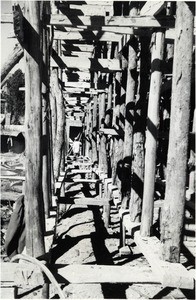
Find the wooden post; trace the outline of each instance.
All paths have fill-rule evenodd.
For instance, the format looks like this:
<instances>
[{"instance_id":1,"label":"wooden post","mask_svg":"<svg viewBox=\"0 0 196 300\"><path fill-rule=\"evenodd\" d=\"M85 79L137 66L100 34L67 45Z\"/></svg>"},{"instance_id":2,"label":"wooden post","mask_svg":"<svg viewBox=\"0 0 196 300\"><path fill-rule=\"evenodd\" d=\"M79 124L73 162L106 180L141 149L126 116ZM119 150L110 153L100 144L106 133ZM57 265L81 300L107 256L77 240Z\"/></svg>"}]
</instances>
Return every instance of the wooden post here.
<instances>
[{"instance_id":1,"label":"wooden post","mask_svg":"<svg viewBox=\"0 0 196 300\"><path fill-rule=\"evenodd\" d=\"M61 89L59 85L58 78L58 71L57 69L53 69L52 72L53 77L54 91L56 99L57 115L58 116L57 121L57 129L55 139L56 140L55 145L54 164L54 177L56 181L58 177L59 176L60 166L62 151L63 142L64 136L63 138L64 131L65 119L65 115L63 101L63 97Z\"/></svg>"},{"instance_id":2,"label":"wooden post","mask_svg":"<svg viewBox=\"0 0 196 300\"><path fill-rule=\"evenodd\" d=\"M187 157L189 128L190 106L191 76L193 41L193 13L191 10L191 5L195 5L182 1L184 2L177 2L176 19L176 26L175 30L176 34L174 52L173 74L172 89L171 118L170 125L169 144L167 166L166 191L162 217L162 233L161 237L163 244L163 259L172 262L179 262L180 254L180 248L184 217L185 196L186 182Z\"/></svg>"},{"instance_id":3,"label":"wooden post","mask_svg":"<svg viewBox=\"0 0 196 300\"><path fill-rule=\"evenodd\" d=\"M56 75L54 71L53 70L51 71L50 82L51 89L50 96L50 100L51 114L51 118L52 136L52 146L53 158L54 160L55 152L56 139L57 125L57 109L55 93L55 87Z\"/></svg>"},{"instance_id":4,"label":"wooden post","mask_svg":"<svg viewBox=\"0 0 196 300\"><path fill-rule=\"evenodd\" d=\"M144 155L145 128L146 122L146 102L148 87L148 83L149 65L147 59L149 56L149 39L144 37L140 37L140 44L141 48L140 57L140 71L138 87L138 94L135 101L134 121L133 134L133 152L132 173L131 192L131 196L129 204L130 220L133 222L140 222L141 218L142 202L143 195L144 173L144 164L145 160Z\"/></svg>"},{"instance_id":5,"label":"wooden post","mask_svg":"<svg viewBox=\"0 0 196 300\"><path fill-rule=\"evenodd\" d=\"M105 121L105 125L108 125L106 126L111 127L112 123L112 91L113 85L112 87L113 81L113 74L111 73L109 74L108 85L109 83L108 92L108 98L106 112Z\"/></svg>"},{"instance_id":6,"label":"wooden post","mask_svg":"<svg viewBox=\"0 0 196 300\"><path fill-rule=\"evenodd\" d=\"M106 151L106 137L102 132L100 135L99 158L99 167L100 171L105 172L103 173L108 174L107 156ZM105 115L105 93L101 93L99 96L99 128L103 128L104 127Z\"/></svg>"},{"instance_id":7,"label":"wooden post","mask_svg":"<svg viewBox=\"0 0 196 300\"><path fill-rule=\"evenodd\" d=\"M159 102L161 86L161 77L162 73L161 68L161 63L163 59L164 43L164 32L158 31L153 34L152 45L152 49L151 78L149 95L148 110L147 124L146 143L145 166L144 185L144 190L142 211L141 230L141 236L150 236L152 223L153 223L154 191L155 182L156 160L157 140L159 121Z\"/></svg>"},{"instance_id":8,"label":"wooden post","mask_svg":"<svg viewBox=\"0 0 196 300\"><path fill-rule=\"evenodd\" d=\"M51 194L50 193L50 182L49 184L50 176L51 167L50 169L51 162L50 159L50 150L49 145L50 147L49 138L49 112L48 108L49 104L49 67L48 44L47 46L48 40L48 31L45 25L43 28L43 35L42 39L43 43L43 62L42 75L43 73L42 82L42 130L43 152L43 156L42 161L43 159L42 185L43 193L44 205L44 209L46 217L49 217L50 199Z\"/></svg>"},{"instance_id":9,"label":"wooden post","mask_svg":"<svg viewBox=\"0 0 196 300\"><path fill-rule=\"evenodd\" d=\"M93 100L93 114L92 119L93 117L92 124L92 160L93 162L98 161L97 146L97 95L94 95Z\"/></svg>"},{"instance_id":10,"label":"wooden post","mask_svg":"<svg viewBox=\"0 0 196 300\"><path fill-rule=\"evenodd\" d=\"M90 103L88 103L86 107L85 123L86 127L85 134L86 139L85 140L85 155L89 157L90 157L90 124L91 120L90 113Z\"/></svg>"},{"instance_id":11,"label":"wooden post","mask_svg":"<svg viewBox=\"0 0 196 300\"><path fill-rule=\"evenodd\" d=\"M44 235L43 218L44 220L42 189L42 160L41 141L42 137L41 133L42 125L42 116L41 73L40 67L42 60L41 56L40 39L41 28L40 23L40 8L41 2L37 1L24 2L24 11L25 17L28 22L25 28L25 59L26 63L25 74L25 84L26 88L25 99L25 127L26 149L25 148L26 165L25 182L26 180L25 193L25 206L26 240L26 250L28 255L35 257L39 257L45 253L44 240Z\"/></svg>"},{"instance_id":12,"label":"wooden post","mask_svg":"<svg viewBox=\"0 0 196 300\"><path fill-rule=\"evenodd\" d=\"M113 115L113 119L112 124L113 122L113 126L118 132L119 128L119 124L120 108L120 96L121 86L120 84L121 80L121 76L120 72L117 72L115 76L114 89L115 95L114 102ZM113 157L112 170L112 174L113 184L117 184L119 180L117 176L117 166L119 162L120 158L119 151L118 143L119 145L119 137L114 137L113 144Z\"/></svg>"},{"instance_id":13,"label":"wooden post","mask_svg":"<svg viewBox=\"0 0 196 300\"><path fill-rule=\"evenodd\" d=\"M137 64L136 61L137 55L136 50L137 42L136 38L133 38L131 45L128 46L128 63L127 78L126 99L126 111L125 126L124 147L124 157L128 157L132 160L133 146L133 125L134 115L135 97L136 79L134 75L136 75L136 68Z\"/></svg>"}]
</instances>

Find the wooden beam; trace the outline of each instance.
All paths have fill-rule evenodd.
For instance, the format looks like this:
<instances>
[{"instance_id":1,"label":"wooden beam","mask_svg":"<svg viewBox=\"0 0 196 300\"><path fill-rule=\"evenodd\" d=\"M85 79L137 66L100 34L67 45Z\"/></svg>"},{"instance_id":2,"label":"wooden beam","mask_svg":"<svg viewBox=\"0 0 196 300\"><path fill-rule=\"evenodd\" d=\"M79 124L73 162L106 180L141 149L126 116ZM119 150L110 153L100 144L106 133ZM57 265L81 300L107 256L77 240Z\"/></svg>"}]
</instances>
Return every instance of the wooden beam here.
<instances>
[{"instance_id":1,"label":"wooden beam","mask_svg":"<svg viewBox=\"0 0 196 300\"><path fill-rule=\"evenodd\" d=\"M68 51L75 51L90 52L92 53L94 49L94 46L92 45L84 44L80 44L76 42L77 43L68 44L63 41L62 42L62 50L64 49Z\"/></svg>"},{"instance_id":2,"label":"wooden beam","mask_svg":"<svg viewBox=\"0 0 196 300\"><path fill-rule=\"evenodd\" d=\"M15 181L21 181L19 180L24 181L25 181L25 176L21 176L9 175L0 175L0 179L7 179Z\"/></svg>"},{"instance_id":3,"label":"wooden beam","mask_svg":"<svg viewBox=\"0 0 196 300\"><path fill-rule=\"evenodd\" d=\"M53 274L56 278L59 283L80 283L78 284L87 283L160 283L156 277L153 274L149 267L142 267L118 266L84 265L61 265L57 264L53 266ZM38 286L43 284L43 276L39 269L35 270L35 268L32 264L18 263L2 263L1 268L1 272L2 274L1 279L1 283L7 284L9 286L14 286L16 285L21 286L22 283L24 283L24 278L22 281L22 271L21 276L17 279L17 269L23 270L23 277L26 273L25 282L30 285L33 281ZM30 277L28 281L28 276Z\"/></svg>"},{"instance_id":4,"label":"wooden beam","mask_svg":"<svg viewBox=\"0 0 196 300\"><path fill-rule=\"evenodd\" d=\"M64 181L67 182L83 183L95 183L95 184L101 181L98 179L89 179L75 178L65 178ZM81 165L80 163L79 165Z\"/></svg>"},{"instance_id":5,"label":"wooden beam","mask_svg":"<svg viewBox=\"0 0 196 300\"><path fill-rule=\"evenodd\" d=\"M92 5L85 4L87 5L83 5L77 6L79 5L70 4L69 9L66 10L66 14L69 13L74 14L76 13L77 15L94 16L96 15L101 16L106 16L113 15L113 5L106 5L108 6L102 5L100 2L100 5Z\"/></svg>"},{"instance_id":6,"label":"wooden beam","mask_svg":"<svg viewBox=\"0 0 196 300\"><path fill-rule=\"evenodd\" d=\"M62 51L63 55L71 57L80 57L80 59L82 59L86 57L87 58L93 58L93 53L91 52L73 51Z\"/></svg>"},{"instance_id":7,"label":"wooden beam","mask_svg":"<svg viewBox=\"0 0 196 300\"><path fill-rule=\"evenodd\" d=\"M16 44L12 52L11 53L8 57L6 61L1 68L1 81L3 81L8 74L12 69L20 60L23 57L24 53L23 49L22 48L19 44Z\"/></svg>"},{"instance_id":8,"label":"wooden beam","mask_svg":"<svg viewBox=\"0 0 196 300\"><path fill-rule=\"evenodd\" d=\"M91 26L96 28L100 28L102 26L126 26L131 27L129 26L138 27L146 27L151 28L149 27L162 28L173 28L175 24L175 22L174 18L168 17L167 16L157 19L155 17L151 16L129 17L130 16L123 17L125 16L115 16L111 17L95 16L81 16L73 15L68 17L64 15L57 14L57 15L52 14L50 18L50 25L54 25L56 26L60 25L65 26L73 26L82 25Z\"/></svg>"},{"instance_id":9,"label":"wooden beam","mask_svg":"<svg viewBox=\"0 0 196 300\"><path fill-rule=\"evenodd\" d=\"M141 8L140 12L140 16L154 16L158 14L166 5L165 1L146 1L146 2L142 8Z\"/></svg>"},{"instance_id":10,"label":"wooden beam","mask_svg":"<svg viewBox=\"0 0 196 300\"><path fill-rule=\"evenodd\" d=\"M107 198L87 198L89 197L81 198L75 198L63 197L59 197L58 199L58 203L62 203L76 205L84 206L88 205L95 206L102 206L109 205L109 202Z\"/></svg>"},{"instance_id":11,"label":"wooden beam","mask_svg":"<svg viewBox=\"0 0 196 300\"><path fill-rule=\"evenodd\" d=\"M108 72L121 71L120 64L118 59L91 59L85 58L81 60L80 58L68 57L60 56L58 60L57 58L55 62L53 58L52 58L51 62L51 66L54 67L58 67L58 66L64 69L86 70L95 71L100 71L106 73Z\"/></svg>"},{"instance_id":12,"label":"wooden beam","mask_svg":"<svg viewBox=\"0 0 196 300\"><path fill-rule=\"evenodd\" d=\"M54 39L60 39L65 40L86 41L84 40L91 41L111 41L116 42L120 41L121 37L121 34L119 34L111 32L93 31L86 30L84 31L76 32L78 31L66 32L54 30Z\"/></svg>"},{"instance_id":13,"label":"wooden beam","mask_svg":"<svg viewBox=\"0 0 196 300\"><path fill-rule=\"evenodd\" d=\"M100 128L99 131L104 133L106 135L118 136L118 134L116 130L112 128Z\"/></svg>"},{"instance_id":14,"label":"wooden beam","mask_svg":"<svg viewBox=\"0 0 196 300\"><path fill-rule=\"evenodd\" d=\"M153 283L159 283L159 280L153 275L148 267L143 267L139 269L137 267L115 266L88 265L71 265L63 267L61 265L57 265L56 271L62 279L65 278L67 282L74 283L102 283L106 282L111 283Z\"/></svg>"},{"instance_id":15,"label":"wooden beam","mask_svg":"<svg viewBox=\"0 0 196 300\"><path fill-rule=\"evenodd\" d=\"M3 24L6 23L4 24L8 23L12 24L13 22L13 14L8 13L4 13L2 14L1 15L1 23Z\"/></svg>"},{"instance_id":16,"label":"wooden beam","mask_svg":"<svg viewBox=\"0 0 196 300\"><path fill-rule=\"evenodd\" d=\"M160 281L163 286L180 288L189 289L194 289L194 281L191 275L182 264L176 263L170 263L162 260L160 256L161 254L162 245L160 241L157 237L153 236L154 237L148 237L142 238L139 232L140 231L136 231L134 235L134 240L140 250L148 261L152 269L153 273L156 277L158 281Z\"/></svg>"},{"instance_id":17,"label":"wooden beam","mask_svg":"<svg viewBox=\"0 0 196 300\"><path fill-rule=\"evenodd\" d=\"M69 81L65 82L65 88L69 87L84 88L84 89L86 88L90 89L91 85L90 82L86 82L82 81L78 82L72 82Z\"/></svg>"}]
</instances>

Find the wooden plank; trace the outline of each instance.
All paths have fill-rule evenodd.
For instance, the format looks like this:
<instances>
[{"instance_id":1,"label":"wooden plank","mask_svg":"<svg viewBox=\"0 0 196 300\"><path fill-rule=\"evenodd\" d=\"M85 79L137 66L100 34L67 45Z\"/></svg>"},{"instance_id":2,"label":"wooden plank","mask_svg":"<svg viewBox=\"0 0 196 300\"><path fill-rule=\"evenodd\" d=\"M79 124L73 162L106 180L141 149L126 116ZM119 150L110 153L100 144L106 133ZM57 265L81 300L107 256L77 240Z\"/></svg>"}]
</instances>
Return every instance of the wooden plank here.
<instances>
[{"instance_id":1,"label":"wooden plank","mask_svg":"<svg viewBox=\"0 0 196 300\"><path fill-rule=\"evenodd\" d=\"M189 272L188 272L184 266L178 263L171 263L164 261L160 258L162 245L161 243L155 236L142 238L138 230L134 235L134 240L142 253L143 253L145 257L148 261L152 268L153 273L162 284L163 285L168 287L172 287L190 289L194 289L194 282L193 278Z\"/></svg>"},{"instance_id":2,"label":"wooden plank","mask_svg":"<svg viewBox=\"0 0 196 300\"><path fill-rule=\"evenodd\" d=\"M112 128L100 128L99 131L104 133L106 135L113 135L118 136L118 134L116 130Z\"/></svg>"},{"instance_id":3,"label":"wooden plank","mask_svg":"<svg viewBox=\"0 0 196 300\"><path fill-rule=\"evenodd\" d=\"M92 169L85 169L87 170L83 169L85 170L74 169L73 170L72 169L70 173L69 171L66 175L68 176L74 174L72 175L83 174L92 173Z\"/></svg>"},{"instance_id":4,"label":"wooden plank","mask_svg":"<svg viewBox=\"0 0 196 300\"><path fill-rule=\"evenodd\" d=\"M94 46L93 45L89 45L76 43L68 44L63 41L62 42L62 49L64 49L68 51L75 51L90 52L92 53L94 49Z\"/></svg>"},{"instance_id":5,"label":"wooden plank","mask_svg":"<svg viewBox=\"0 0 196 300\"><path fill-rule=\"evenodd\" d=\"M146 33L146 30L136 29L132 28L134 27L112 26L101 26L99 30L102 32L105 32L110 33L108 32L119 34L128 34L132 35L133 34L138 35ZM77 26L76 29L80 30L89 29L90 31L91 27L90 26L86 26L82 25L84 26ZM70 27L66 27L67 29L68 31ZM93 31L93 26L92 29Z\"/></svg>"},{"instance_id":6,"label":"wooden plank","mask_svg":"<svg viewBox=\"0 0 196 300\"><path fill-rule=\"evenodd\" d=\"M85 5L77 6L79 5L70 4L69 8L71 9L67 11L69 12L67 13L77 13L77 15L96 16L94 15L104 16L108 15L113 15L113 5L102 5L100 2L100 5L92 5L94 4L89 5Z\"/></svg>"},{"instance_id":7,"label":"wooden plank","mask_svg":"<svg viewBox=\"0 0 196 300\"><path fill-rule=\"evenodd\" d=\"M108 41L119 42L121 38L122 35L120 34L115 33L111 32L93 31L86 30L84 31L76 32L74 31L70 32L66 32L54 30L54 39L79 41Z\"/></svg>"},{"instance_id":8,"label":"wooden plank","mask_svg":"<svg viewBox=\"0 0 196 300\"><path fill-rule=\"evenodd\" d=\"M71 283L130 283L159 283L158 279L154 276L148 267L143 267L137 268L139 267L121 266L112 266L90 265L67 265L69 266L56 265L56 271L61 277L60 281L63 283L64 279Z\"/></svg>"},{"instance_id":9,"label":"wooden plank","mask_svg":"<svg viewBox=\"0 0 196 300\"><path fill-rule=\"evenodd\" d=\"M68 182L83 183L97 183L101 181L102 180L96 179L88 179L76 178L72 178L68 179L70 178L65 178L65 180L63 181Z\"/></svg>"},{"instance_id":10,"label":"wooden plank","mask_svg":"<svg viewBox=\"0 0 196 300\"><path fill-rule=\"evenodd\" d=\"M0 175L0 179L3 180L1 179L6 179L16 181L20 180L18 181L22 180L20 181L25 181L25 176L18 176L12 175L14 176L8 175Z\"/></svg>"},{"instance_id":11,"label":"wooden plank","mask_svg":"<svg viewBox=\"0 0 196 300\"><path fill-rule=\"evenodd\" d=\"M120 64L118 59L94 59L84 58L81 60L80 58L60 56L59 57L60 62L54 61L53 57L51 61L51 66L54 67L58 67L58 66L64 69L68 69L85 70L95 71L108 72L121 71Z\"/></svg>"},{"instance_id":12,"label":"wooden plank","mask_svg":"<svg viewBox=\"0 0 196 300\"><path fill-rule=\"evenodd\" d=\"M2 24L7 23L8 23L12 24L13 22L13 14L7 13L2 13L1 16L1 22Z\"/></svg>"},{"instance_id":13,"label":"wooden plank","mask_svg":"<svg viewBox=\"0 0 196 300\"><path fill-rule=\"evenodd\" d=\"M59 26L57 25L68 26L73 26L82 25L98 27L98 28L102 26L126 26L131 27L129 26L138 27L152 27L161 28L159 27L166 28L173 28L175 24L175 22L174 18L168 17L166 16L162 18L156 19L156 18L152 16L129 17L129 16L123 17L125 16L115 16L111 17L95 16L79 16L73 15L72 17L58 14L52 14L50 20L50 25L54 25Z\"/></svg>"},{"instance_id":14,"label":"wooden plank","mask_svg":"<svg viewBox=\"0 0 196 300\"><path fill-rule=\"evenodd\" d=\"M75 198L63 197L59 197L58 199L58 203L62 203L76 205L83 205L102 206L109 205L109 202L107 198L86 198L88 197L82 198Z\"/></svg>"},{"instance_id":15,"label":"wooden plank","mask_svg":"<svg viewBox=\"0 0 196 300\"><path fill-rule=\"evenodd\" d=\"M146 2L142 8L141 8L140 12L140 16L154 16L158 14L165 6L165 1L146 1Z\"/></svg>"}]
</instances>

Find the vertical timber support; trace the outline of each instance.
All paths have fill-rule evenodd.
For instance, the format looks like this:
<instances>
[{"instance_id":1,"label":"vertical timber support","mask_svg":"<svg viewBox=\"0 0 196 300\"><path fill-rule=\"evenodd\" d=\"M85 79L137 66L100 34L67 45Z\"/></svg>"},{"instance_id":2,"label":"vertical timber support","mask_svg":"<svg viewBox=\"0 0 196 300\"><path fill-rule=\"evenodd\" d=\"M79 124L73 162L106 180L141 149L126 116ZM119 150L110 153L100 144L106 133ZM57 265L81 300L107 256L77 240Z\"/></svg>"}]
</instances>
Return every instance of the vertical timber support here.
<instances>
[{"instance_id":1,"label":"vertical timber support","mask_svg":"<svg viewBox=\"0 0 196 300\"><path fill-rule=\"evenodd\" d=\"M44 209L46 217L49 217L50 199L51 194L50 193L50 175L51 171L50 167L51 163L50 156L50 152L49 129L49 76L49 59L48 38L48 30L46 26L44 24L43 31L43 36L42 41L43 41L42 45L43 49L43 60L42 77L43 75L42 82L42 119L43 151L43 162L42 183L43 189ZM44 7L43 14L45 14L45 4L44 2Z\"/></svg>"},{"instance_id":2,"label":"vertical timber support","mask_svg":"<svg viewBox=\"0 0 196 300\"><path fill-rule=\"evenodd\" d=\"M129 205L130 219L133 222L140 222L141 220L142 201L143 195L144 173L144 165L145 161L144 150L145 132L146 118L146 101L148 89L148 83L149 65L147 62L147 57L149 57L149 38L144 37L140 37L140 48L141 46L140 55L140 70L138 86L138 94L135 101L134 121L133 132L133 153L132 172L131 192L131 196Z\"/></svg>"},{"instance_id":3,"label":"vertical timber support","mask_svg":"<svg viewBox=\"0 0 196 300\"><path fill-rule=\"evenodd\" d=\"M100 133L100 137L99 154L99 169L106 174L108 174L107 156L106 151L106 136L102 133ZM105 115L105 96L106 98L105 92L104 92L99 95L99 127L102 128L104 127Z\"/></svg>"},{"instance_id":4,"label":"vertical timber support","mask_svg":"<svg viewBox=\"0 0 196 300\"><path fill-rule=\"evenodd\" d=\"M185 196L186 184L187 155L189 130L190 104L191 80L192 57L193 41L193 13L191 10L191 4L183 1L184 2L177 2L176 19L176 34L174 52L173 74L172 91L171 116L170 126L169 143L167 166L166 187L166 191L163 212L162 234L161 238L163 243L163 259L172 262L179 262L180 254L180 248L184 217Z\"/></svg>"},{"instance_id":5,"label":"vertical timber support","mask_svg":"<svg viewBox=\"0 0 196 300\"><path fill-rule=\"evenodd\" d=\"M163 59L164 45L164 34L161 30L153 33L152 47L151 78L149 95L148 110L147 124L146 143L145 166L144 183L144 190L142 211L141 230L141 236L150 236L151 232L151 228L153 221L154 195L155 180L156 162L157 138L158 134L159 118L159 103L161 87L162 73L161 68L161 64Z\"/></svg>"},{"instance_id":6,"label":"vertical timber support","mask_svg":"<svg viewBox=\"0 0 196 300\"><path fill-rule=\"evenodd\" d=\"M98 161L97 146L97 95L94 95L93 98L93 106L92 123L92 162L94 162Z\"/></svg>"},{"instance_id":7,"label":"vertical timber support","mask_svg":"<svg viewBox=\"0 0 196 300\"><path fill-rule=\"evenodd\" d=\"M55 181L57 180L59 175L60 169L60 164L61 160L63 143L64 137L65 115L63 101L63 97L61 89L59 85L58 78L58 69L54 69L52 70L53 78L54 92L56 100L57 116L58 116L57 121L57 126L55 139L56 139L55 143L54 164L54 177Z\"/></svg>"},{"instance_id":8,"label":"vertical timber support","mask_svg":"<svg viewBox=\"0 0 196 300\"><path fill-rule=\"evenodd\" d=\"M25 129L26 147L25 151L26 155L26 170L25 179L26 183L25 190L25 210L26 232L26 250L28 255L35 257L39 257L45 253L44 238L44 229L43 222L44 216L42 190L42 153L41 149L42 131L42 114L41 75L41 58L40 35L41 31L40 16L40 8L41 2L37 1L29 1L24 3L24 14L27 21L27 25L25 28L25 59L26 63L25 74L25 84L26 88L25 99Z\"/></svg>"}]
</instances>

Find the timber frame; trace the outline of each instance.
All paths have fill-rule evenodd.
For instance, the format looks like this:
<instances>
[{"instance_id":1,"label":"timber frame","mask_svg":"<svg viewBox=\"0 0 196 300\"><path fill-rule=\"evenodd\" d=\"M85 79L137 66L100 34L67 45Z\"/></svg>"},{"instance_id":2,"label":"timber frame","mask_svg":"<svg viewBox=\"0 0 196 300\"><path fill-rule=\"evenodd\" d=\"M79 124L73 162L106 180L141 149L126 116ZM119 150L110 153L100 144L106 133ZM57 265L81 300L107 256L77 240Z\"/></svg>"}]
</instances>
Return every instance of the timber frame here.
<instances>
[{"instance_id":1,"label":"timber frame","mask_svg":"<svg viewBox=\"0 0 196 300\"><path fill-rule=\"evenodd\" d=\"M67 208L68 204L79 204L103 206L103 216L106 229L110 227L110 205L115 205L119 212L121 221L120 254L126 250L126 232L132 232L132 237L151 266L150 274L147 270L130 270L126 267L93 266L90 279L88 266L67 267L50 266L57 279L59 274L64 281L84 283L94 282L159 283L164 286L193 289L194 283L193 276L180 263L181 243L183 236L184 217L187 192L193 196L195 187L195 166L188 172L187 160L192 161L195 154L193 142L195 116L193 101L194 69L193 58L195 49L194 42L194 3L179 1L124 1L30 1L20 8L20 2L13 7L13 15L2 15L1 23L13 23L13 32L9 34L17 40L16 47L1 71L3 86L10 70L24 56L26 61L25 72L25 138L26 144L25 183L26 253L33 257L44 257L46 251L44 241L47 223L53 206L57 206L56 225L60 216ZM75 164L69 165L69 153L70 127L74 125L81 129L83 145L82 151L83 157L88 157L90 162L77 163L82 174L84 164L92 174L92 164L98 162L97 178L76 180L69 177L74 174ZM65 186L66 182L86 182L99 184L99 195L94 203L90 198L81 199L73 198L67 199ZM160 241L154 235L154 218L158 206L161 210ZM155 201L157 184L164 185L165 192ZM38 276L35 271L24 265L29 273L35 273L34 283L43 283L43 278ZM115 268L114 277L109 279L106 272L111 268ZM47 296L47 279L44 283L43 295ZM19 285L14 283L16 279L13 275L9 281L12 286ZM77 269L78 274L74 279L70 275ZM8 281L7 271L2 283ZM188 186L186 183L187 173L189 177ZM161 205L156 202L163 198Z\"/></svg>"}]
</instances>

